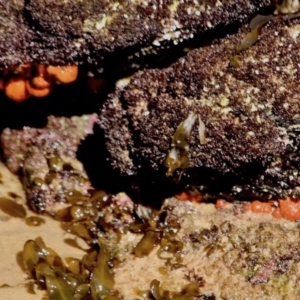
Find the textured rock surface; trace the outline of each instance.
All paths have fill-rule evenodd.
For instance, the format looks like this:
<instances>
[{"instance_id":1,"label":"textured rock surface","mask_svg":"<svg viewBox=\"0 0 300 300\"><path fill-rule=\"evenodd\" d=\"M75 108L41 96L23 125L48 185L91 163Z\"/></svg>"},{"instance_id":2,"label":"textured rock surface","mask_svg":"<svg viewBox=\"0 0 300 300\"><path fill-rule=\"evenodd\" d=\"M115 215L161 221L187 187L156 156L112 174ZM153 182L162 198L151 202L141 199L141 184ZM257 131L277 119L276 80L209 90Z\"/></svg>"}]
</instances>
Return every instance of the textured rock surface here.
<instances>
[{"instance_id":1,"label":"textured rock surface","mask_svg":"<svg viewBox=\"0 0 300 300\"><path fill-rule=\"evenodd\" d=\"M100 69L104 58L109 60L113 52L118 53L115 57L122 56L126 57L154 55L163 48L191 38L195 33L202 32L220 25L224 25L235 22L246 21L262 7L270 5L273 1L269 0L263 0L213 1L209 0L201 1L180 1L174 0L162 1L158 0L152 1L102 1L88 0L84 1L36 0L25 1L19 0L0 0L0 30L1 34L0 43L0 66L8 66L27 61L36 61L41 63L62 64L69 62L80 62L87 61L94 64L100 63Z\"/></svg>"},{"instance_id":2,"label":"textured rock surface","mask_svg":"<svg viewBox=\"0 0 300 300\"><path fill-rule=\"evenodd\" d=\"M189 169L185 172L188 183L208 185L217 193L222 192L226 194L268 197L285 197L289 195L299 197L300 192L299 159L299 113L300 109L299 94L299 20L286 22L281 19L275 19L267 24L262 30L259 42L236 57L239 67L233 67L230 62L235 53L235 49L246 33L244 32L216 41L211 45L193 51L167 69L143 71L134 75L127 86L116 91L105 105L101 113L100 123L105 132L113 166L120 169L124 174L138 174L141 166L165 172L163 164L171 147L172 136L181 122L185 120L190 112L196 113L205 124L206 134L206 144L200 144L197 121L193 128L189 152Z\"/></svg>"},{"instance_id":3,"label":"textured rock surface","mask_svg":"<svg viewBox=\"0 0 300 300\"><path fill-rule=\"evenodd\" d=\"M153 293L153 281L157 279L160 283L159 293L166 299L182 298L193 299L192 295L185 295L192 290L187 288L188 284L194 283L194 299L207 299L211 300L228 299L293 299L298 297L299 289L297 282L300 276L299 268L300 254L298 247L299 231L299 224L282 219L278 220L267 214L255 214L248 212L244 212L241 204L229 205L224 209L216 210L213 204L183 202L172 198L165 200L156 223L155 218L151 218L152 233L157 233L157 239L144 244L144 249L148 248L150 243L154 248L142 255L137 250L151 229L142 234L127 229L129 224L118 220L129 219L130 208L120 217L120 205L118 210L112 205L104 211L104 220L118 228L119 232L127 232L116 242L113 237L116 230L110 230L106 235L108 244L113 253L117 253L115 259L121 262L114 268L115 288L121 299L144 299L146 295Z\"/></svg>"},{"instance_id":4,"label":"textured rock surface","mask_svg":"<svg viewBox=\"0 0 300 300\"><path fill-rule=\"evenodd\" d=\"M56 202L65 202L69 193L76 191L86 195L90 184L86 173L82 164L76 159L76 152L78 147L81 142L87 135L92 133L93 124L96 120L96 115L86 115L81 117L61 118L50 116L46 127L41 129L26 127L22 130L5 129L0 137L7 166L14 173L18 173L23 176L28 204L33 211L42 212L45 210L51 210Z\"/></svg>"}]
</instances>

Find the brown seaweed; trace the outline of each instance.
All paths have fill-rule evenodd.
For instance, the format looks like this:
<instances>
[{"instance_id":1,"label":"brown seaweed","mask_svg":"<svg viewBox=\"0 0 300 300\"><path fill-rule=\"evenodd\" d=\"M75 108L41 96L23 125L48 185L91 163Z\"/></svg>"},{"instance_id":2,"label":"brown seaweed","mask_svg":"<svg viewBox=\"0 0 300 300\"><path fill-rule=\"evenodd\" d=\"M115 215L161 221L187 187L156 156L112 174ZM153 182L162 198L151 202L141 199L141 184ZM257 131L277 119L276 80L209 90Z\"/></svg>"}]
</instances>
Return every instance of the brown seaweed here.
<instances>
[{"instance_id":1,"label":"brown seaweed","mask_svg":"<svg viewBox=\"0 0 300 300\"><path fill-rule=\"evenodd\" d=\"M2 198L4 197L0 198L0 209L7 214L12 217L21 218L25 218L27 214L25 209L23 205L19 204L14 201L7 198Z\"/></svg>"}]
</instances>

